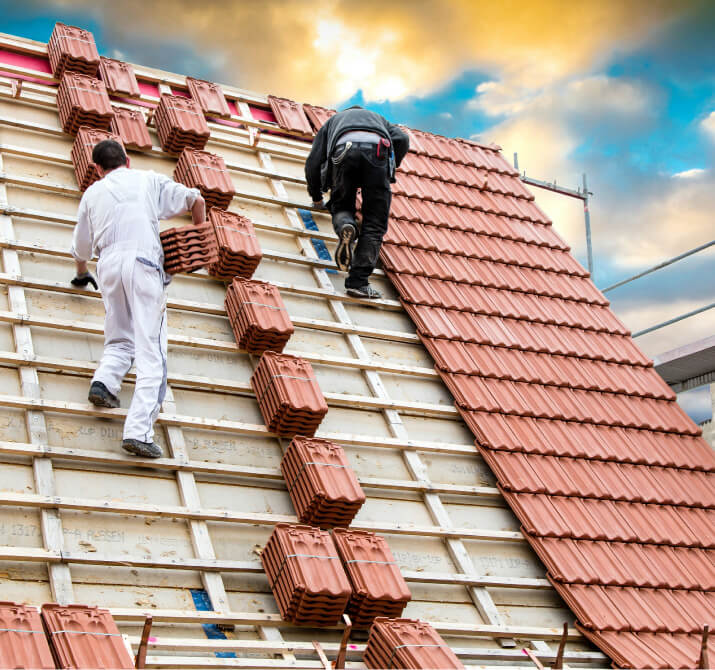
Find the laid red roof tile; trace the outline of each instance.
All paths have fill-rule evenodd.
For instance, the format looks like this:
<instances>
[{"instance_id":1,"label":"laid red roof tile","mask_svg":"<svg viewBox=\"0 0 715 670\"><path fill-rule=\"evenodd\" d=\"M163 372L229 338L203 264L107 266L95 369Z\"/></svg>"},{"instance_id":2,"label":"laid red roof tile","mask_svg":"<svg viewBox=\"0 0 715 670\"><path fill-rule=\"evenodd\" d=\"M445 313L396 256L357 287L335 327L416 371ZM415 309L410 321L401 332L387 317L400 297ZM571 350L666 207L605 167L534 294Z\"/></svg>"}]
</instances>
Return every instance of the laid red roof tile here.
<instances>
[{"instance_id":1,"label":"laid red roof tile","mask_svg":"<svg viewBox=\"0 0 715 670\"><path fill-rule=\"evenodd\" d=\"M715 595L701 591L599 586L588 586L576 584L565 584L551 580L558 592L575 612L583 626L590 629L641 632L695 633L702 631L703 624L711 620L715 599Z\"/></svg>"},{"instance_id":2,"label":"laid red roof tile","mask_svg":"<svg viewBox=\"0 0 715 670\"><path fill-rule=\"evenodd\" d=\"M139 87L134 70L132 65L116 59L101 57L99 67L99 77L104 82L109 93L115 95L119 95L131 97L139 97L141 93Z\"/></svg>"},{"instance_id":3,"label":"laid red roof tile","mask_svg":"<svg viewBox=\"0 0 715 670\"><path fill-rule=\"evenodd\" d=\"M701 636L696 634L640 633L605 631L597 632L584 628L577 623L577 628L588 638L608 654L619 667L628 668L692 668L697 666L700 656ZM708 644L710 658L715 652L715 641L711 635Z\"/></svg>"},{"instance_id":4,"label":"laid red roof tile","mask_svg":"<svg viewBox=\"0 0 715 670\"><path fill-rule=\"evenodd\" d=\"M0 602L0 627L2 631L0 650L0 666L6 668L16 668L51 669L56 668L38 610L34 607L12 602Z\"/></svg>"},{"instance_id":5,"label":"laid red roof tile","mask_svg":"<svg viewBox=\"0 0 715 670\"><path fill-rule=\"evenodd\" d=\"M187 76L186 81L191 97L197 102L204 114L224 118L229 118L231 113L222 88L216 83Z\"/></svg>"},{"instance_id":6,"label":"laid red roof tile","mask_svg":"<svg viewBox=\"0 0 715 670\"><path fill-rule=\"evenodd\" d=\"M712 568L715 557L710 550L631 543L610 542L532 537L529 542L546 566L548 571L558 582L663 588L714 590L715 586L715 572Z\"/></svg>"},{"instance_id":7,"label":"laid red roof tile","mask_svg":"<svg viewBox=\"0 0 715 670\"><path fill-rule=\"evenodd\" d=\"M268 95L268 101L272 111L280 127L285 130L303 133L307 135L313 135L313 130L303 110L302 105L294 101L284 98Z\"/></svg>"}]
</instances>

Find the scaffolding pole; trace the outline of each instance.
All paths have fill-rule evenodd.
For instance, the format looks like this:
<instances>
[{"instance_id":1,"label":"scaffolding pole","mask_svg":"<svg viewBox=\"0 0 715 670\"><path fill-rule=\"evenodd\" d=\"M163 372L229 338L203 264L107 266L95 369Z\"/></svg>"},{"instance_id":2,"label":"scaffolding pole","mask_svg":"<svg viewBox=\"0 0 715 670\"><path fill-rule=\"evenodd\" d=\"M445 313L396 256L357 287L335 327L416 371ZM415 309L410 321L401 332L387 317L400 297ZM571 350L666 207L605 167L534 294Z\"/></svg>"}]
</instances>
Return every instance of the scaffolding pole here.
<instances>
[{"instance_id":1,"label":"scaffolding pole","mask_svg":"<svg viewBox=\"0 0 715 670\"><path fill-rule=\"evenodd\" d=\"M715 240L712 240L695 248L689 250L674 257L661 262L639 273L600 290L604 293L612 290L651 273L668 266L676 262L708 248L715 244Z\"/></svg>"},{"instance_id":2,"label":"scaffolding pole","mask_svg":"<svg viewBox=\"0 0 715 670\"><path fill-rule=\"evenodd\" d=\"M529 177L527 177L525 172L519 176L521 180L529 185L563 195L581 200L584 207L584 215L587 255L587 260L588 270L593 281L594 277L593 258L590 214L589 205L589 196L594 194L588 191L586 173L582 174L582 188L572 189L558 185L554 179L553 183ZM518 155L515 151L514 156L514 168L519 172Z\"/></svg>"},{"instance_id":3,"label":"scaffolding pole","mask_svg":"<svg viewBox=\"0 0 715 670\"><path fill-rule=\"evenodd\" d=\"M676 317L642 330L632 334L633 338L646 334L683 320L709 310L715 307L715 302L714 302Z\"/></svg>"}]
</instances>

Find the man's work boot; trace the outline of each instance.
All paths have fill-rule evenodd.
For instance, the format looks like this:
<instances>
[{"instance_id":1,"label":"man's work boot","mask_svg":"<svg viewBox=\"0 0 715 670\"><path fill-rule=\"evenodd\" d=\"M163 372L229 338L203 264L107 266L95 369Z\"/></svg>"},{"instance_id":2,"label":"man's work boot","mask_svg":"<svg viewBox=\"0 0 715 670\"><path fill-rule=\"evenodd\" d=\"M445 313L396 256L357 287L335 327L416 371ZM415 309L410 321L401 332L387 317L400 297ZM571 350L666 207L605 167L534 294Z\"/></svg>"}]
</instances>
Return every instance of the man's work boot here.
<instances>
[{"instance_id":1,"label":"man's work boot","mask_svg":"<svg viewBox=\"0 0 715 670\"><path fill-rule=\"evenodd\" d=\"M341 229L339 235L339 239L335 254L335 258L336 264L339 270L348 272L352 263L353 251L353 245L356 235L356 227L350 223L346 223Z\"/></svg>"},{"instance_id":2,"label":"man's work boot","mask_svg":"<svg viewBox=\"0 0 715 670\"><path fill-rule=\"evenodd\" d=\"M102 382L96 381L91 384L88 396L89 401L96 406L107 408L117 408L120 406L120 402L118 398L110 392Z\"/></svg>"},{"instance_id":3,"label":"man's work boot","mask_svg":"<svg viewBox=\"0 0 715 670\"><path fill-rule=\"evenodd\" d=\"M354 297L366 299L378 299L382 298L382 294L379 291L367 283L365 286L357 288L346 288L347 295Z\"/></svg>"},{"instance_id":4,"label":"man's work boot","mask_svg":"<svg viewBox=\"0 0 715 670\"><path fill-rule=\"evenodd\" d=\"M134 439L124 439L122 443L122 448L128 452L134 455L147 458L159 458L163 456L163 452L160 446L152 442L144 442Z\"/></svg>"}]
</instances>

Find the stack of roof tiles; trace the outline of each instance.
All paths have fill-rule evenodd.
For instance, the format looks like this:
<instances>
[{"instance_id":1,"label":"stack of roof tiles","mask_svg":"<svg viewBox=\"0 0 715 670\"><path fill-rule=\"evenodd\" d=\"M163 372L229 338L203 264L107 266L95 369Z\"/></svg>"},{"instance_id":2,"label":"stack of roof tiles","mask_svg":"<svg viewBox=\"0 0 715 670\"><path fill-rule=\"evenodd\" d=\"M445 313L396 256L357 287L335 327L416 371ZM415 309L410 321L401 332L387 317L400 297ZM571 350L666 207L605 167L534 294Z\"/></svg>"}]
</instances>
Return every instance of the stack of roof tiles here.
<instances>
[{"instance_id":1,"label":"stack of roof tiles","mask_svg":"<svg viewBox=\"0 0 715 670\"><path fill-rule=\"evenodd\" d=\"M136 97L140 96L140 90L134 70L131 64L119 60L102 57L100 59L99 74L107 89L111 93L115 95L123 95L131 97Z\"/></svg>"},{"instance_id":2,"label":"stack of roof tiles","mask_svg":"<svg viewBox=\"0 0 715 670\"><path fill-rule=\"evenodd\" d=\"M301 525L277 524L261 554L261 560L280 610L283 619L297 624L321 626L328 626L336 624L344 611L351 593L351 589L330 534L317 528Z\"/></svg>"},{"instance_id":3,"label":"stack of roof tiles","mask_svg":"<svg viewBox=\"0 0 715 670\"><path fill-rule=\"evenodd\" d=\"M227 288L225 305L230 323L239 349L255 354L260 354L267 350L281 352L294 331L294 328L278 289L270 283L236 277Z\"/></svg>"},{"instance_id":4,"label":"stack of roof tiles","mask_svg":"<svg viewBox=\"0 0 715 670\"><path fill-rule=\"evenodd\" d=\"M328 406L316 379L310 362L295 356L266 351L262 356L250 380L266 425L270 431L282 436L313 435L327 412Z\"/></svg>"},{"instance_id":5,"label":"stack of roof tiles","mask_svg":"<svg viewBox=\"0 0 715 670\"><path fill-rule=\"evenodd\" d=\"M418 620L381 618L376 618L371 628L366 649L362 660L368 668L378 669L393 668L405 669L412 668L438 669L443 668L455 669L464 667L438 633L427 623Z\"/></svg>"},{"instance_id":6,"label":"stack of roof tiles","mask_svg":"<svg viewBox=\"0 0 715 670\"><path fill-rule=\"evenodd\" d=\"M208 81L187 77L186 80L191 97L198 103L205 115L224 118L229 118L231 113L222 89L219 85Z\"/></svg>"},{"instance_id":7,"label":"stack of roof tiles","mask_svg":"<svg viewBox=\"0 0 715 670\"><path fill-rule=\"evenodd\" d=\"M72 148L71 153L76 179L81 191L86 190L93 182L99 179L96 167L92 160L92 154L94 146L101 141L110 139L121 143L121 138L116 135L89 127L83 125L79 129Z\"/></svg>"},{"instance_id":8,"label":"stack of roof tiles","mask_svg":"<svg viewBox=\"0 0 715 670\"><path fill-rule=\"evenodd\" d=\"M281 462L281 470L298 518L301 522L325 528L349 525L365 501L365 496L341 446L324 439L295 436L285 453Z\"/></svg>"},{"instance_id":9,"label":"stack of roof tiles","mask_svg":"<svg viewBox=\"0 0 715 670\"><path fill-rule=\"evenodd\" d=\"M209 211L208 220L213 223L218 245L219 257L217 262L209 267L209 273L213 276L226 279L236 277L251 278L262 258L262 252L259 245L252 222L247 218L238 214L212 207Z\"/></svg>"},{"instance_id":10,"label":"stack of roof tiles","mask_svg":"<svg viewBox=\"0 0 715 670\"><path fill-rule=\"evenodd\" d=\"M198 188L205 200L208 207L215 207L221 209L227 209L235 193L234 185L228 173L224 160L221 156L208 152L185 147L180 156L174 172L174 179L190 187Z\"/></svg>"},{"instance_id":11,"label":"stack of roof tiles","mask_svg":"<svg viewBox=\"0 0 715 670\"><path fill-rule=\"evenodd\" d=\"M197 225L189 225L168 229L160 233L160 237L164 251L164 268L167 273L174 274L182 272L188 273L209 265L218 259L218 251L213 226L210 222Z\"/></svg>"},{"instance_id":12,"label":"stack of roof tiles","mask_svg":"<svg viewBox=\"0 0 715 670\"><path fill-rule=\"evenodd\" d=\"M346 610L355 626L362 628L368 628L376 617L399 617L411 598L411 594L385 539L375 533L338 528L333 531L333 538L352 587L352 594Z\"/></svg>"},{"instance_id":13,"label":"stack of roof tiles","mask_svg":"<svg viewBox=\"0 0 715 670\"><path fill-rule=\"evenodd\" d=\"M55 665L38 610L34 607L24 605L11 602L0 602L0 667L9 668L55 669Z\"/></svg>"},{"instance_id":14,"label":"stack of roof tiles","mask_svg":"<svg viewBox=\"0 0 715 670\"><path fill-rule=\"evenodd\" d=\"M60 123L64 132L75 135L81 125L94 127L103 130L109 130L113 113L109 98L104 83L98 79L73 72L66 71L62 77L57 93L57 101Z\"/></svg>"},{"instance_id":15,"label":"stack of roof tiles","mask_svg":"<svg viewBox=\"0 0 715 670\"><path fill-rule=\"evenodd\" d=\"M146 123L144 115L141 111L122 107L112 106L113 116L111 123L111 128L112 132L119 136L126 148L142 151L149 151L152 147L152 141Z\"/></svg>"},{"instance_id":16,"label":"stack of roof tiles","mask_svg":"<svg viewBox=\"0 0 715 670\"><path fill-rule=\"evenodd\" d=\"M292 132L296 132L308 135L312 135L313 131L309 121L303 110L303 106L295 101L270 95L268 99L269 104L279 126L283 129Z\"/></svg>"},{"instance_id":17,"label":"stack of roof tiles","mask_svg":"<svg viewBox=\"0 0 715 670\"><path fill-rule=\"evenodd\" d=\"M398 175L389 231L380 255L439 372L454 395L460 413L475 434L480 451L494 471L503 494L522 523L525 536L547 566L550 580L578 617L579 629L624 667L692 667L698 656L698 637L715 610L713 551L715 547L715 457L695 426L598 291L497 148L410 131L412 147Z\"/></svg>"},{"instance_id":18,"label":"stack of roof tiles","mask_svg":"<svg viewBox=\"0 0 715 670\"><path fill-rule=\"evenodd\" d=\"M44 604L42 608L42 618L51 641L58 668L102 668L131 669L135 667L112 616L107 610L81 605L70 605Z\"/></svg>"},{"instance_id":19,"label":"stack of roof tiles","mask_svg":"<svg viewBox=\"0 0 715 670\"><path fill-rule=\"evenodd\" d=\"M51 68L55 77L60 79L66 71L72 71L95 77L100 64L100 60L92 33L81 28L56 22L48 44L48 54Z\"/></svg>"},{"instance_id":20,"label":"stack of roof tiles","mask_svg":"<svg viewBox=\"0 0 715 670\"><path fill-rule=\"evenodd\" d=\"M168 94L162 94L154 115L154 119L161 146L164 151L179 155L185 147L192 147L196 149L203 149L207 142L210 134L209 128L203 113L196 102L192 99Z\"/></svg>"}]
</instances>

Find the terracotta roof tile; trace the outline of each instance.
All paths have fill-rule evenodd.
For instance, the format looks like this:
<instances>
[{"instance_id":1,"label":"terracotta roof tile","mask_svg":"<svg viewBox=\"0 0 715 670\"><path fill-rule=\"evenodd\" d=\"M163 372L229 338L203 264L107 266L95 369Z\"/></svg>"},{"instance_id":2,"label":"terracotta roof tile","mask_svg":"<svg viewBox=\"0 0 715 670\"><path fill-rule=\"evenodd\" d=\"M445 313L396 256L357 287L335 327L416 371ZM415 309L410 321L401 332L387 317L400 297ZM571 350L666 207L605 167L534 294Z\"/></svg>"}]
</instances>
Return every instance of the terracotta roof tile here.
<instances>
[{"instance_id":1,"label":"terracotta roof tile","mask_svg":"<svg viewBox=\"0 0 715 670\"><path fill-rule=\"evenodd\" d=\"M336 624L344 610L352 591L331 536L327 531L303 525L277 524L261 554L261 561L280 610L283 619L300 625L328 626Z\"/></svg>"},{"instance_id":2,"label":"terracotta roof tile","mask_svg":"<svg viewBox=\"0 0 715 670\"><path fill-rule=\"evenodd\" d=\"M0 666L6 668L52 669L56 667L52 655L43 627L40 614L36 608L12 602L0 602L0 626L3 630L2 639L0 646Z\"/></svg>"},{"instance_id":3,"label":"terracotta roof tile","mask_svg":"<svg viewBox=\"0 0 715 670\"><path fill-rule=\"evenodd\" d=\"M313 135L313 130L303 110L302 105L291 100L270 95L268 95L268 101L279 126L283 129L308 135Z\"/></svg>"},{"instance_id":4,"label":"terracotta roof tile","mask_svg":"<svg viewBox=\"0 0 715 670\"><path fill-rule=\"evenodd\" d=\"M295 330L277 287L269 283L235 277L227 289L225 304L230 323L239 349L255 354L261 354L267 350L281 352Z\"/></svg>"},{"instance_id":5,"label":"terracotta roof tile","mask_svg":"<svg viewBox=\"0 0 715 670\"><path fill-rule=\"evenodd\" d=\"M208 211L208 219L213 225L218 244L219 257L217 262L208 267L209 275L230 280L237 276L247 279L251 278L262 258L262 252L259 245L252 222L247 218L238 214L221 209L213 207Z\"/></svg>"},{"instance_id":6,"label":"terracotta roof tile","mask_svg":"<svg viewBox=\"0 0 715 670\"><path fill-rule=\"evenodd\" d=\"M96 76L100 61L94 38L92 33L81 28L57 22L54 27L52 34L48 43L48 54L51 68L54 76L59 79L67 71L78 72L92 77Z\"/></svg>"},{"instance_id":7,"label":"terracotta roof tile","mask_svg":"<svg viewBox=\"0 0 715 670\"><path fill-rule=\"evenodd\" d=\"M580 631L609 655L619 667L630 668L692 668L697 666L700 656L701 636L696 634L640 633L607 631L597 632L586 629L577 624ZM715 641L711 635L708 645L710 657L715 653Z\"/></svg>"},{"instance_id":8,"label":"terracotta roof tile","mask_svg":"<svg viewBox=\"0 0 715 670\"><path fill-rule=\"evenodd\" d=\"M60 124L64 132L74 135L78 132L79 127L83 125L97 128L101 130L109 130L113 113L104 83L98 79L74 72L66 71L62 76L57 92L57 101Z\"/></svg>"},{"instance_id":9,"label":"terracotta roof tile","mask_svg":"<svg viewBox=\"0 0 715 670\"><path fill-rule=\"evenodd\" d=\"M363 504L366 498L341 446L324 439L295 436L291 442L282 459L281 468L289 493L300 522L324 528L332 528L338 526L348 526Z\"/></svg>"},{"instance_id":10,"label":"terracotta roof tile","mask_svg":"<svg viewBox=\"0 0 715 670\"><path fill-rule=\"evenodd\" d=\"M164 151L175 154L180 154L185 147L190 147L202 150L209 138L210 132L206 120L201 110L196 102L190 98L176 95L162 94L155 112L154 118L161 146Z\"/></svg>"},{"instance_id":11,"label":"terracotta roof tile","mask_svg":"<svg viewBox=\"0 0 715 670\"><path fill-rule=\"evenodd\" d=\"M223 158L219 155L204 151L197 150L187 146L182 151L174 171L174 179L190 187L194 187L199 189L209 208L227 209L231 202L235 193L233 182L228 172Z\"/></svg>"},{"instance_id":12,"label":"terracotta roof tile","mask_svg":"<svg viewBox=\"0 0 715 670\"><path fill-rule=\"evenodd\" d=\"M112 132L120 137L125 147L129 149L135 149L141 151L149 151L152 147L152 141L148 131L145 118L142 112L135 109L121 108L116 106L112 106L113 116L111 122L111 128Z\"/></svg>"},{"instance_id":13,"label":"terracotta roof tile","mask_svg":"<svg viewBox=\"0 0 715 670\"><path fill-rule=\"evenodd\" d=\"M52 644L53 649L60 666L64 668L103 668L134 669L134 663L127 650L112 616L108 610L77 604L70 605L44 604L42 608L42 617Z\"/></svg>"},{"instance_id":14,"label":"terracotta roof tile","mask_svg":"<svg viewBox=\"0 0 715 670\"><path fill-rule=\"evenodd\" d=\"M138 84L134 70L132 65L119 60L104 57L100 57L99 76L106 86L109 93L115 95L121 95L131 97L139 97L141 92Z\"/></svg>"},{"instance_id":15,"label":"terracotta roof tile","mask_svg":"<svg viewBox=\"0 0 715 670\"><path fill-rule=\"evenodd\" d=\"M90 127L86 126L81 126L78 130L71 152L75 175L79 188L83 191L100 178L95 165L92 160L92 152L95 145L101 141L111 139L123 144L121 138L117 135Z\"/></svg>"},{"instance_id":16,"label":"terracotta roof tile","mask_svg":"<svg viewBox=\"0 0 715 670\"><path fill-rule=\"evenodd\" d=\"M419 620L403 619L389 619L380 617L376 619L371 629L363 661L368 668L424 668L436 669L443 668L456 669L464 667L437 632L428 624Z\"/></svg>"},{"instance_id":17,"label":"terracotta roof tile","mask_svg":"<svg viewBox=\"0 0 715 670\"><path fill-rule=\"evenodd\" d=\"M399 617L411 598L411 594L385 539L373 533L339 528L333 532L333 537L353 590L346 612L350 615L353 624L359 627L368 627L376 617Z\"/></svg>"},{"instance_id":18,"label":"terracotta roof tile","mask_svg":"<svg viewBox=\"0 0 715 670\"><path fill-rule=\"evenodd\" d=\"M303 111L310 122L313 128L316 133L328 119L337 112L334 110L307 104L303 104Z\"/></svg>"},{"instance_id":19,"label":"terracotta roof tile","mask_svg":"<svg viewBox=\"0 0 715 670\"><path fill-rule=\"evenodd\" d=\"M252 386L257 397L258 403L268 429L282 436L313 435L327 412L328 407L316 379L310 362L298 357L267 351L262 356L251 379Z\"/></svg>"},{"instance_id":20,"label":"terracotta roof tile","mask_svg":"<svg viewBox=\"0 0 715 670\"><path fill-rule=\"evenodd\" d=\"M197 102L204 114L215 117L224 118L229 118L231 113L222 89L218 84L212 82L191 77L187 77L186 81L191 97Z\"/></svg>"}]
</instances>

